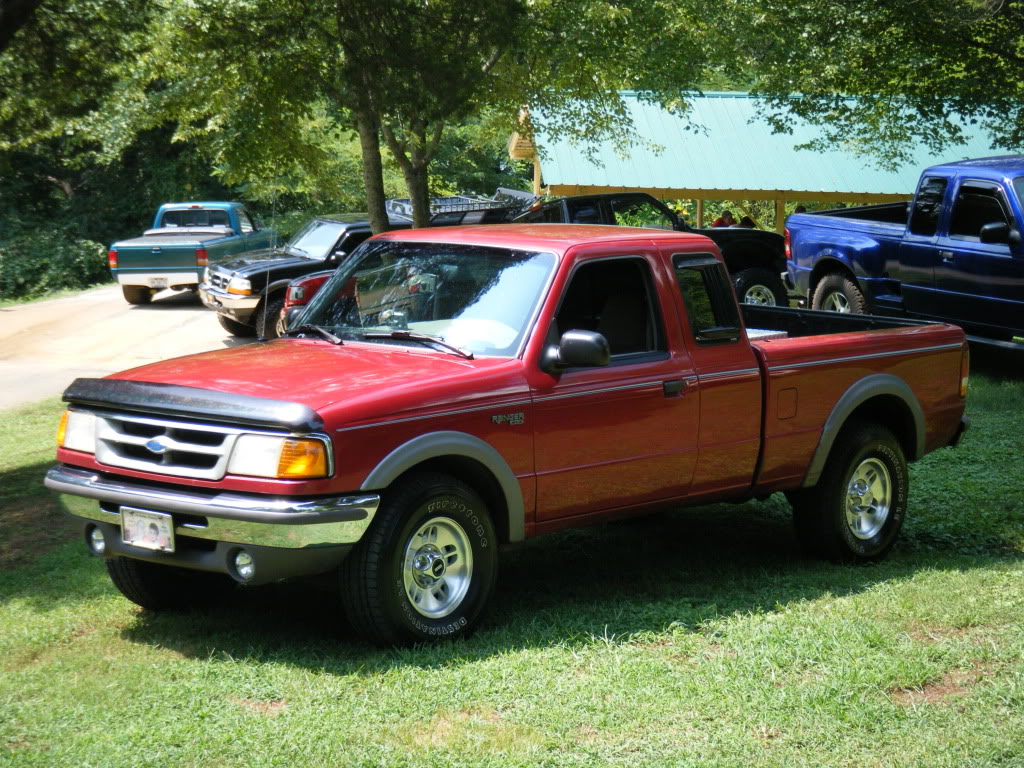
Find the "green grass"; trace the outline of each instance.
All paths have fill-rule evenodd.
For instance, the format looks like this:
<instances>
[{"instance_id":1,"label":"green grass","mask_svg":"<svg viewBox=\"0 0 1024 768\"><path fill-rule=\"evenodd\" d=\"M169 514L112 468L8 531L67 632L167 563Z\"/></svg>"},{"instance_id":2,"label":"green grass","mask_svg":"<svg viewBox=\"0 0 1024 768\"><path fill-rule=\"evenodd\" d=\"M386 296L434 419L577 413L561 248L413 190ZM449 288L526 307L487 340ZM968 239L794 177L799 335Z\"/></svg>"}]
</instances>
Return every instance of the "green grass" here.
<instances>
[{"instance_id":1,"label":"green grass","mask_svg":"<svg viewBox=\"0 0 1024 768\"><path fill-rule=\"evenodd\" d=\"M968 410L975 424L959 449L938 451L912 468L911 509L903 543L888 561L864 568L823 565L799 558L782 497L740 505L722 505L539 538L506 557L495 602L481 630L467 641L415 649L379 651L357 641L342 620L328 584L292 584L250 591L220 610L183 616L143 613L114 593L99 562L86 556L79 542L21 537L23 554L0 572L0 765L7 766L682 766L1024 766L1024 499L1022 478L1024 381L1001 378L999 360L973 377ZM0 552L11 550L10 510L34 510L46 526L74 499L49 497L38 480L51 459L57 401L4 413L0 444Z\"/></svg>"}]
</instances>

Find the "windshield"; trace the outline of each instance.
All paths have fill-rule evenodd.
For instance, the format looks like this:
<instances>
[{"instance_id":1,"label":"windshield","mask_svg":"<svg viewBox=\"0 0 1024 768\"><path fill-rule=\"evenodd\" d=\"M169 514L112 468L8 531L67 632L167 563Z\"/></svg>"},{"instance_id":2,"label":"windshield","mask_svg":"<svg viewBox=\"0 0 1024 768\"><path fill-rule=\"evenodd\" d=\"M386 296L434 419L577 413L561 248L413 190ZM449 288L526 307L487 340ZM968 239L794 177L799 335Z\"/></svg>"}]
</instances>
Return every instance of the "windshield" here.
<instances>
[{"instance_id":1,"label":"windshield","mask_svg":"<svg viewBox=\"0 0 1024 768\"><path fill-rule=\"evenodd\" d=\"M319 220L313 220L300 230L289 242L286 248L310 259L323 260L329 256L342 233L344 229L344 224Z\"/></svg>"},{"instance_id":2,"label":"windshield","mask_svg":"<svg viewBox=\"0 0 1024 768\"><path fill-rule=\"evenodd\" d=\"M315 297L299 322L324 326L342 338L363 339L369 332L409 331L430 335L474 354L508 357L515 356L555 262L554 255L480 246L392 241L371 241L359 247Z\"/></svg>"}]
</instances>

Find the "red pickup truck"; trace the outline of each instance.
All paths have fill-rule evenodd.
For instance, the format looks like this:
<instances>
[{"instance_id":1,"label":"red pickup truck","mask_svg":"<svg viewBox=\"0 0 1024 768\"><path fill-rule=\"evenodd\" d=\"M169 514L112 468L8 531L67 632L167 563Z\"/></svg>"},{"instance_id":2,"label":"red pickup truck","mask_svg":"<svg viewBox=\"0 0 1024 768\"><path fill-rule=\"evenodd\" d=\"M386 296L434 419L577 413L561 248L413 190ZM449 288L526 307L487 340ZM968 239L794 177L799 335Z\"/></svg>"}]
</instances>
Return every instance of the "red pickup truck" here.
<instances>
[{"instance_id":1,"label":"red pickup truck","mask_svg":"<svg viewBox=\"0 0 1024 768\"><path fill-rule=\"evenodd\" d=\"M476 625L495 583L500 546L547 532L668 507L788 493L800 542L817 555L850 562L883 557L893 545L908 509L907 462L958 441L963 429L969 353L962 330L947 324L738 304L714 243L695 234L574 225L502 225L389 233L369 240L344 263L281 340L154 363L103 379L77 379L64 394L69 405L58 431L58 464L46 475L48 488L99 500L78 518L89 551L104 558L113 582L127 598L149 609L185 606L234 586L339 571L343 605L355 626L374 642L388 644L464 635Z\"/></svg>"}]
</instances>

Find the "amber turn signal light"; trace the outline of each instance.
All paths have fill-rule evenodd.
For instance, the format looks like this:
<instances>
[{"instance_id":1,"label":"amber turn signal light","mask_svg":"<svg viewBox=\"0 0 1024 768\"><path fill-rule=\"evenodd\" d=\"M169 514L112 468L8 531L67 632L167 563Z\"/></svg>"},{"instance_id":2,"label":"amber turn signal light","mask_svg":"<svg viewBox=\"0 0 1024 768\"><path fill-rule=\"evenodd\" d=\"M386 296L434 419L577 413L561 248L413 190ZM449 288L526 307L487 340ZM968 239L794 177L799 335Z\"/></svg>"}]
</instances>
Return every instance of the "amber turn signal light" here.
<instances>
[{"instance_id":1,"label":"amber turn signal light","mask_svg":"<svg viewBox=\"0 0 1024 768\"><path fill-rule=\"evenodd\" d=\"M278 464L277 477L286 479L324 477L328 475L328 465L325 444L318 440L296 439L286 439L282 445Z\"/></svg>"}]
</instances>

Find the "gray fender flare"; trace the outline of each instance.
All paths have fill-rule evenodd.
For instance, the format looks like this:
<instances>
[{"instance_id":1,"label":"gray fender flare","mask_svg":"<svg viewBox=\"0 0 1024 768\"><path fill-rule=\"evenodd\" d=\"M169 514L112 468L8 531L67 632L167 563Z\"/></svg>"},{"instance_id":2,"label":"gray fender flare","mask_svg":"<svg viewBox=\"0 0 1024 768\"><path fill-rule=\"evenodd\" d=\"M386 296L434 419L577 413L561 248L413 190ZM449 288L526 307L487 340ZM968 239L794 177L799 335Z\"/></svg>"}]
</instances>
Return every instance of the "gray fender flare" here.
<instances>
[{"instance_id":1,"label":"gray fender flare","mask_svg":"<svg viewBox=\"0 0 1024 768\"><path fill-rule=\"evenodd\" d=\"M285 289L295 278L289 278L277 280L269 284L264 290L263 295L266 296Z\"/></svg>"},{"instance_id":2,"label":"gray fender flare","mask_svg":"<svg viewBox=\"0 0 1024 768\"><path fill-rule=\"evenodd\" d=\"M834 406L826 421L817 447L802 485L807 488L817 483L836 438L852 413L862 404L872 398L885 395L897 397L906 405L912 416L915 433L914 454L907 458L911 460L923 455L925 446L925 420L924 413L916 396L908 384L902 379L891 374L873 374L860 379L849 388Z\"/></svg>"},{"instance_id":3,"label":"gray fender flare","mask_svg":"<svg viewBox=\"0 0 1024 768\"><path fill-rule=\"evenodd\" d=\"M508 512L508 525L509 539L512 543L525 539L525 512L521 489L515 475L502 455L490 444L470 434L454 431L439 431L418 436L396 448L390 453L373 469L360 486L360 490L379 490L387 487L404 472L429 459L447 456L459 456L475 460L489 470L496 479L503 494Z\"/></svg>"}]
</instances>

